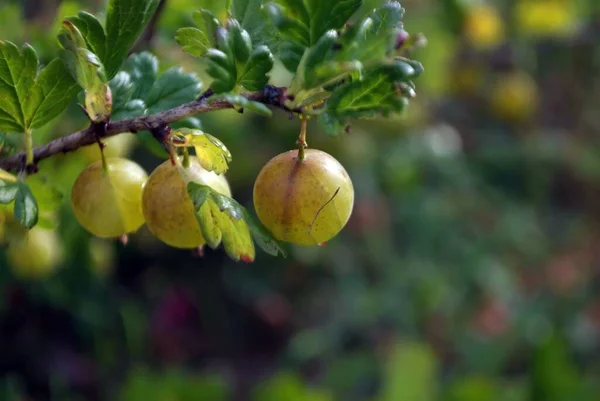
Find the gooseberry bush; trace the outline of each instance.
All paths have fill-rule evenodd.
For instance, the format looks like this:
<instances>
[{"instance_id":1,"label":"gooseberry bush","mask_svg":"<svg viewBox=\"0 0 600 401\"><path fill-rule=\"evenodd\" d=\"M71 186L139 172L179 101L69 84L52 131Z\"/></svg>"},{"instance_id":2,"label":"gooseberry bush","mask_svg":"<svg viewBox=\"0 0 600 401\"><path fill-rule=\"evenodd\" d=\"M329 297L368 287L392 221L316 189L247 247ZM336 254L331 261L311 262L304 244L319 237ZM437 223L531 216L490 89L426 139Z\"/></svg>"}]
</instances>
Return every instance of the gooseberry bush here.
<instances>
[{"instance_id":1,"label":"gooseberry bush","mask_svg":"<svg viewBox=\"0 0 600 401\"><path fill-rule=\"evenodd\" d=\"M385 117L404 111L416 93L414 81L424 70L419 62L410 58L410 50L423 41L419 35L411 35L403 29L404 8L396 1L386 1L368 10L361 0L262 0L198 1L198 9L189 11L195 25L180 27L175 38L182 51L196 57L206 82L180 68L159 68L159 57L147 51L134 53L132 49L157 11L159 0L109 0L102 19L83 10L63 21L58 35L59 51L51 61L41 66L34 47L0 40L0 124L1 138L17 138L22 147L0 147L0 239L15 263L30 251L38 254L44 265L59 259L52 251L53 210L57 207L51 182L36 180L39 161L84 147L98 146L101 158L79 173L69 197L74 215L81 226L97 238L127 238L145 225L161 241L175 248L223 247L232 260L250 262L255 259L255 243L271 255L285 255L283 243L320 246L334 237L344 228L352 212L355 194L350 175L332 155L307 147L307 121L316 118L329 135L345 134L354 119ZM226 174L234 158L217 134L201 131L196 115L222 109L257 113L267 118L275 111L286 113L298 120L298 134L290 136L290 151L275 156L258 173L254 188L255 216L233 198ZM33 148L35 133L57 118L75 101L89 120L89 127ZM110 154L111 136L135 134L146 147L164 159L149 173L134 161ZM292 76L288 86L271 85L271 71L279 61ZM38 250L27 249L26 244L41 243ZM352 140L344 135L339 140Z\"/></svg>"}]
</instances>

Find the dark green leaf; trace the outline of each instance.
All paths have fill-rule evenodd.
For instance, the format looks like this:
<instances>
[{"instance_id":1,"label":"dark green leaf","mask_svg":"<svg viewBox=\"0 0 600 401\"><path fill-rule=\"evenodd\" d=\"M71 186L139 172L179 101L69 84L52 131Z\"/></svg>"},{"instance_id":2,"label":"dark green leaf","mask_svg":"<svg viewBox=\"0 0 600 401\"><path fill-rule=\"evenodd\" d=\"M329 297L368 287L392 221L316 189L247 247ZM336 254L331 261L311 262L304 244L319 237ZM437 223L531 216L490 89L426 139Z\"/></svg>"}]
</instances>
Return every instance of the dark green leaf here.
<instances>
[{"instance_id":1,"label":"dark green leaf","mask_svg":"<svg viewBox=\"0 0 600 401\"><path fill-rule=\"evenodd\" d=\"M106 50L106 35L103 27L96 17L84 11L80 11L77 16L66 19L71 22L79 29L86 41L89 49L91 49L101 60L105 60Z\"/></svg>"},{"instance_id":2,"label":"dark green leaf","mask_svg":"<svg viewBox=\"0 0 600 401\"><path fill-rule=\"evenodd\" d=\"M111 116L111 121L119 121L125 119L137 117L145 114L146 106L143 100L139 99L134 99L129 101L125 104L117 109L113 109Z\"/></svg>"},{"instance_id":3,"label":"dark green leaf","mask_svg":"<svg viewBox=\"0 0 600 401\"><path fill-rule=\"evenodd\" d=\"M279 57L281 61L288 71L295 73L306 49L305 47L291 41L286 41L280 46L279 53Z\"/></svg>"},{"instance_id":4,"label":"dark green leaf","mask_svg":"<svg viewBox=\"0 0 600 401\"><path fill-rule=\"evenodd\" d=\"M53 60L39 72L37 55L31 46L26 45L20 50L12 42L0 41L0 129L10 132L24 132L31 128L39 128L59 115L68 105L78 90L76 84L58 59Z\"/></svg>"},{"instance_id":5,"label":"dark green leaf","mask_svg":"<svg viewBox=\"0 0 600 401\"><path fill-rule=\"evenodd\" d=\"M227 29L229 46L237 63L244 65L248 60L252 51L252 42L247 31L243 30L236 19L229 19L227 25Z\"/></svg>"},{"instance_id":6,"label":"dark green leaf","mask_svg":"<svg viewBox=\"0 0 600 401\"><path fill-rule=\"evenodd\" d=\"M207 72L213 79L211 86L215 93L229 92L234 89L237 80L236 73L236 67L231 62L227 54L220 50L214 49L210 49L207 53Z\"/></svg>"},{"instance_id":7,"label":"dark green leaf","mask_svg":"<svg viewBox=\"0 0 600 401\"><path fill-rule=\"evenodd\" d=\"M7 182L0 179L0 204L8 204L12 202L15 198L19 189L19 182Z\"/></svg>"},{"instance_id":8,"label":"dark green leaf","mask_svg":"<svg viewBox=\"0 0 600 401\"><path fill-rule=\"evenodd\" d=\"M322 83L315 73L316 67L321 64L330 57L330 55L333 50L333 46L338 36L335 30L330 30L321 37L317 43L305 52L298 68L298 78L300 81L296 83L301 88L309 89L318 86Z\"/></svg>"},{"instance_id":9,"label":"dark green leaf","mask_svg":"<svg viewBox=\"0 0 600 401\"><path fill-rule=\"evenodd\" d=\"M251 91L256 91L260 90L266 86L269 80L269 73L272 69L274 64L274 59L269 49L265 46L258 46L253 50L249 60L239 78L238 84Z\"/></svg>"},{"instance_id":10,"label":"dark green leaf","mask_svg":"<svg viewBox=\"0 0 600 401\"><path fill-rule=\"evenodd\" d=\"M383 65L368 72L363 79L353 80L336 88L328 100L326 112L321 114L321 121L327 132L337 134L342 132L348 118L369 118L381 115L386 116L391 113L403 111L408 104L409 93L401 90L401 85L410 88L413 83L408 80L417 75L417 71L408 63L404 61L397 61L391 64Z\"/></svg>"},{"instance_id":11,"label":"dark green leaf","mask_svg":"<svg viewBox=\"0 0 600 401\"><path fill-rule=\"evenodd\" d=\"M18 191L15 196L14 213L15 219L20 222L23 227L30 229L37 224L38 218L38 205L36 200L28 186L23 183L18 183Z\"/></svg>"},{"instance_id":12,"label":"dark green leaf","mask_svg":"<svg viewBox=\"0 0 600 401\"><path fill-rule=\"evenodd\" d=\"M148 52L142 52L133 55L128 59L124 68L130 75L135 87L132 97L134 99L144 99L151 90L157 78L159 62L155 56Z\"/></svg>"},{"instance_id":13,"label":"dark green leaf","mask_svg":"<svg viewBox=\"0 0 600 401\"><path fill-rule=\"evenodd\" d=\"M244 217L247 222L255 242L267 253L273 256L277 256L280 255L284 257L288 257L282 243L275 239L273 236L261 222L248 212L248 210L243 208Z\"/></svg>"},{"instance_id":14,"label":"dark green leaf","mask_svg":"<svg viewBox=\"0 0 600 401\"><path fill-rule=\"evenodd\" d=\"M199 28L183 28L178 31L178 41L189 54L206 58L206 72L213 78L211 89L216 93L223 93L237 90L239 86L247 90L260 90L267 84L269 79L268 74L273 66L273 57L269 49L263 45L253 47L253 42L250 35L235 18L229 18L225 26L221 25L211 13L206 10L194 13L194 19ZM257 4L248 4L240 1L236 3L239 11L245 18L250 6L256 8Z\"/></svg>"},{"instance_id":15,"label":"dark green leaf","mask_svg":"<svg viewBox=\"0 0 600 401\"><path fill-rule=\"evenodd\" d=\"M107 78L111 80L119 70L128 53L142 32L156 10L160 0L109 0L107 8L106 29L107 47L106 52L106 56L103 60L106 70Z\"/></svg>"},{"instance_id":16,"label":"dark green leaf","mask_svg":"<svg viewBox=\"0 0 600 401\"><path fill-rule=\"evenodd\" d=\"M263 2L263 0L232 0L230 9L232 17L239 21L241 27L247 31L255 44L264 44L267 34L267 26L261 10Z\"/></svg>"},{"instance_id":17,"label":"dark green leaf","mask_svg":"<svg viewBox=\"0 0 600 401\"><path fill-rule=\"evenodd\" d=\"M120 71L109 83L113 98L113 115L123 110L132 97L134 89L134 86L130 74L124 71Z\"/></svg>"},{"instance_id":18,"label":"dark green leaf","mask_svg":"<svg viewBox=\"0 0 600 401\"><path fill-rule=\"evenodd\" d=\"M182 68L171 68L158 77L159 62L155 56L147 52L143 52L134 55L129 58L123 71L117 74L111 81L111 86L115 100L113 115L113 119L119 119L154 113L172 108L193 100L197 97L202 86L195 74L191 73L184 73Z\"/></svg>"},{"instance_id":19,"label":"dark green leaf","mask_svg":"<svg viewBox=\"0 0 600 401\"><path fill-rule=\"evenodd\" d=\"M144 99L147 109L147 114L152 114L161 111L167 110L193 100L199 95L202 86L194 73L185 73L181 67L176 67L168 70L159 77L153 85L151 90Z\"/></svg>"},{"instance_id":20,"label":"dark green leaf","mask_svg":"<svg viewBox=\"0 0 600 401\"><path fill-rule=\"evenodd\" d=\"M335 90L328 102L328 110L342 116L373 116L382 113L386 113L396 111L402 111L406 105L407 100L397 91L396 82L406 80L414 74L414 68L403 62L398 62L393 64L380 67L372 71L362 80L351 82Z\"/></svg>"},{"instance_id":21,"label":"dark green leaf","mask_svg":"<svg viewBox=\"0 0 600 401\"><path fill-rule=\"evenodd\" d=\"M280 36L283 40L293 42L305 48L310 46L310 31L307 25L302 20L297 18L284 7L282 5L274 3L269 3L264 6L265 12L277 30Z\"/></svg>"},{"instance_id":22,"label":"dark green leaf","mask_svg":"<svg viewBox=\"0 0 600 401\"><path fill-rule=\"evenodd\" d=\"M341 118L336 116L333 112L324 112L319 115L319 120L327 135L336 136L344 132L345 126L346 126L344 122Z\"/></svg>"},{"instance_id":23,"label":"dark green leaf","mask_svg":"<svg viewBox=\"0 0 600 401\"><path fill-rule=\"evenodd\" d=\"M342 29L347 20L362 6L362 0L345 0L333 1L311 0L277 0L277 3L270 3L266 5L266 10L271 20L284 40L291 40L305 47L309 47L317 43L323 34L330 30Z\"/></svg>"},{"instance_id":24,"label":"dark green leaf","mask_svg":"<svg viewBox=\"0 0 600 401\"><path fill-rule=\"evenodd\" d=\"M361 7L363 0L343 0L333 1L311 0L304 0L308 7L310 18L310 44L316 44L323 34L332 29L338 29L342 28L348 19Z\"/></svg>"}]
</instances>

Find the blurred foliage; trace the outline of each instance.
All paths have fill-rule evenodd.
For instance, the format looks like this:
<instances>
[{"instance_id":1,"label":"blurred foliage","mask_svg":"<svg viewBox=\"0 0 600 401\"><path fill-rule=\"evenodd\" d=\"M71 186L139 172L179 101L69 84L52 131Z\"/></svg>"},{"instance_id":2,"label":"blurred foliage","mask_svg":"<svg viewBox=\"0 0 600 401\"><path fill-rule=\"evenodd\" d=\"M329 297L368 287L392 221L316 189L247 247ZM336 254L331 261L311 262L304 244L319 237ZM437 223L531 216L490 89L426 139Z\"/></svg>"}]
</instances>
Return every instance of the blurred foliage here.
<instances>
[{"instance_id":1,"label":"blurred foliage","mask_svg":"<svg viewBox=\"0 0 600 401\"><path fill-rule=\"evenodd\" d=\"M61 262L55 270L31 271L11 265L0 250L0 373L0 399L25 400L16 394L30 393L30 399L43 400L49 388L59 400L122 400L383 401L598 401L600 392L600 268L597 252L600 236L600 118L600 8L596 0L405 0L405 29L426 34L427 45L413 54L425 66L418 95L400 118L354 123L346 136L330 138L311 121L308 144L334 154L352 175L357 197L352 219L340 236L322 248L291 247L287 260L260 253L253 265L241 267L219 251L207 250L202 257L165 247L143 229L125 244L91 238L75 221L67 201L76 175L98 155L95 146L42 161L37 179L50 181L62 197L34 192L47 221L42 227L59 243ZM274 155L293 146L300 124L277 111L271 119L252 113L222 111L203 115L186 125L217 135L230 149L234 160L227 175L235 197L244 207L252 205L252 186L259 169ZM104 1L3 0L0 6L0 38L35 46L42 64L52 60L58 49L55 38L63 18L84 10L94 13L104 9ZM171 67L206 78L199 62L184 53L174 40L177 29L193 25L191 12L199 7L196 0L167 0L152 40L137 47L159 56L161 78ZM107 152L130 156L150 171L161 159L134 136L124 135L108 140ZM36 134L36 145L84 127L87 120L75 105ZM271 83L289 85L289 74L277 60ZM0 153L24 146L17 137L1 136ZM367 12L381 1L366 0L359 14Z\"/></svg>"}]
</instances>

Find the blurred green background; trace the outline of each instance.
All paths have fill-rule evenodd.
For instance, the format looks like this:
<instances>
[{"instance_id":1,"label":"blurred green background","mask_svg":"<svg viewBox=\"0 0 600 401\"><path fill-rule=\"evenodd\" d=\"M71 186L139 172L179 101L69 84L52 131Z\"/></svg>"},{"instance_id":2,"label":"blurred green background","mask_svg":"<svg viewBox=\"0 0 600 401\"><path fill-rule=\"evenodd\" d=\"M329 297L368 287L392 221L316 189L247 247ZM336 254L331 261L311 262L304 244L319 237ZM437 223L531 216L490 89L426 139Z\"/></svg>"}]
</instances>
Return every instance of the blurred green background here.
<instances>
[{"instance_id":1,"label":"blurred green background","mask_svg":"<svg viewBox=\"0 0 600 401\"><path fill-rule=\"evenodd\" d=\"M94 147L43 161L34 180L52 182L63 194L61 210L54 217L57 229L36 228L39 243L32 253L57 261L52 268L41 271L12 266L0 249L0 400L100 400L165 401L208 400L291 401L600 401L600 3L596 0L404 0L406 31L425 34L428 44L410 55L424 64L425 72L417 82L417 94L405 115L386 120L356 121L347 135L332 138L310 123L308 145L331 153L349 170L357 195L353 215L343 232L323 248L291 247L288 259L274 258L259 251L254 265L235 264L221 251L206 250L202 257L161 245L144 227L125 244L91 238L74 220L68 201L75 176L99 155ZM300 123L277 111L272 119L227 110L199 116L203 129L223 140L234 158L228 176L236 200L251 208L253 182L261 167L275 155L294 146ZM100 15L104 1L2 0L0 7L0 37L21 44L27 41L37 49L43 62L55 56L59 22L82 9ZM191 12L197 8L195 0L167 0L153 32L135 47L158 55L163 70L176 65L202 76L202 66L183 52L173 39L176 28L191 25ZM107 152L132 158L150 171L162 161L131 134L109 139ZM36 145L87 126L83 114L76 106L35 135ZM286 85L290 76L279 66L272 75L273 84ZM20 139L6 136L2 151L21 146ZM365 10L381 2L366 0Z\"/></svg>"}]
</instances>

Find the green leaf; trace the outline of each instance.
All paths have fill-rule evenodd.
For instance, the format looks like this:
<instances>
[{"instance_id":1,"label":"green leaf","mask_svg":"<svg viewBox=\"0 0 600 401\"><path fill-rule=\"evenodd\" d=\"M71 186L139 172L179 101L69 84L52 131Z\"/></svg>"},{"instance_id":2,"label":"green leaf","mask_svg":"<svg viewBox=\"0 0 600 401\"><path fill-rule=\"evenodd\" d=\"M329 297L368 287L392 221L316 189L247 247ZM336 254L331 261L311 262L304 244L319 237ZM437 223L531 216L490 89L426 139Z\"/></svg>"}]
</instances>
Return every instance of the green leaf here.
<instances>
[{"instance_id":1,"label":"green leaf","mask_svg":"<svg viewBox=\"0 0 600 401\"><path fill-rule=\"evenodd\" d=\"M58 37L61 47L60 56L73 77L84 90L89 91L106 81L104 74L104 67L98 56L91 51L87 49L87 44L78 28L72 22L64 21Z\"/></svg>"},{"instance_id":2,"label":"green leaf","mask_svg":"<svg viewBox=\"0 0 600 401\"><path fill-rule=\"evenodd\" d=\"M125 119L134 118L145 114L146 106L142 99L134 99L129 101L122 106L116 109L117 110L113 109L111 116L111 121L119 121Z\"/></svg>"},{"instance_id":3,"label":"green leaf","mask_svg":"<svg viewBox=\"0 0 600 401\"><path fill-rule=\"evenodd\" d=\"M222 174L226 172L232 159L231 153L220 140L213 136L196 129L181 128L173 131L171 135L177 136L179 140L176 146L187 147L194 147L196 151L196 155L202 167L208 171L213 171L217 174Z\"/></svg>"},{"instance_id":4,"label":"green leaf","mask_svg":"<svg viewBox=\"0 0 600 401\"><path fill-rule=\"evenodd\" d=\"M33 48L28 45L24 45L21 51L13 43L0 41L0 129L6 130L10 132L22 132L26 131L29 125L29 116L32 112L31 99L30 95L34 85L38 61L37 56Z\"/></svg>"},{"instance_id":5,"label":"green leaf","mask_svg":"<svg viewBox=\"0 0 600 401\"><path fill-rule=\"evenodd\" d=\"M273 256L278 256L279 254L284 257L288 256L281 242L275 239L265 226L245 209L244 210L244 217L247 222L255 242L267 253Z\"/></svg>"},{"instance_id":6,"label":"green leaf","mask_svg":"<svg viewBox=\"0 0 600 401\"><path fill-rule=\"evenodd\" d=\"M123 119L136 117L144 114L146 110L146 106L144 101L140 99L132 99L135 87L129 73L125 71L121 71L109 82L114 101L112 107L111 119L114 121L118 121Z\"/></svg>"},{"instance_id":7,"label":"green leaf","mask_svg":"<svg viewBox=\"0 0 600 401\"><path fill-rule=\"evenodd\" d=\"M245 65L249 58L252 51L252 42L247 31L243 30L236 19L230 19L227 23L227 35L226 39L236 62L241 65Z\"/></svg>"},{"instance_id":8,"label":"green leaf","mask_svg":"<svg viewBox=\"0 0 600 401\"><path fill-rule=\"evenodd\" d=\"M218 100L224 100L234 105L238 109L247 109L257 113L261 115L269 117L272 115L272 111L268 107L262 103L252 101L241 95L232 93L225 93L212 96L209 100L211 103Z\"/></svg>"},{"instance_id":9,"label":"green leaf","mask_svg":"<svg viewBox=\"0 0 600 401\"><path fill-rule=\"evenodd\" d=\"M222 243L226 252L233 260L238 261L252 262L255 257L255 247L247 223L243 218L243 209L236 201L213 190L210 187L191 182L188 185L188 193L194 205L197 219L204 237L211 248L215 249Z\"/></svg>"},{"instance_id":10,"label":"green leaf","mask_svg":"<svg viewBox=\"0 0 600 401\"><path fill-rule=\"evenodd\" d=\"M181 67L175 67L168 70L159 77L154 83L149 93L143 98L147 107L147 113L152 114L161 111L167 110L193 100L199 95L202 85L195 74L191 73L185 73Z\"/></svg>"},{"instance_id":11,"label":"green leaf","mask_svg":"<svg viewBox=\"0 0 600 401\"><path fill-rule=\"evenodd\" d=\"M269 49L265 46L258 46L253 50L247 63L238 80L238 84L251 91L256 91L260 90L266 86L269 80L269 73L272 69L274 64L274 59Z\"/></svg>"},{"instance_id":12,"label":"green leaf","mask_svg":"<svg viewBox=\"0 0 600 401\"><path fill-rule=\"evenodd\" d=\"M236 67L231 61L228 55L222 51L217 49L209 49L206 56L207 58L207 73L214 79L210 87L217 93L233 91L236 83Z\"/></svg>"},{"instance_id":13,"label":"green leaf","mask_svg":"<svg viewBox=\"0 0 600 401\"><path fill-rule=\"evenodd\" d=\"M319 85L321 83L315 72L316 67L323 63L328 59L338 36L335 30L330 30L320 38L316 44L307 50L302 58L298 67L298 74L296 79L300 80L294 84L301 88L312 88Z\"/></svg>"},{"instance_id":14,"label":"green leaf","mask_svg":"<svg viewBox=\"0 0 600 401\"><path fill-rule=\"evenodd\" d=\"M359 78L366 70L391 59L391 50L393 50L398 32L402 29L401 19L404 11L398 2L389 2L371 12L369 16L341 30L340 36L335 30L331 30L322 35L318 41L305 52L298 67L297 76L291 91L296 94L299 90L308 90L322 86L334 85L349 75L353 75Z\"/></svg>"},{"instance_id":15,"label":"green leaf","mask_svg":"<svg viewBox=\"0 0 600 401\"><path fill-rule=\"evenodd\" d=\"M204 57L206 61L206 72L213 78L211 89L216 93L220 93L236 91L239 87L253 91L260 90L268 83L269 73L273 67L274 61L270 50L264 45L254 46L250 35L235 18L230 18L224 28L209 12L203 10L194 14L194 19L199 28L183 28L178 31L178 42L183 46L185 51L195 56ZM239 6L243 6L240 1Z\"/></svg>"},{"instance_id":16,"label":"green leaf","mask_svg":"<svg viewBox=\"0 0 600 401\"><path fill-rule=\"evenodd\" d=\"M290 41L284 41L280 47L279 52L279 57L282 63L288 71L292 72L296 71L305 51L305 47L294 42Z\"/></svg>"},{"instance_id":17,"label":"green leaf","mask_svg":"<svg viewBox=\"0 0 600 401\"><path fill-rule=\"evenodd\" d=\"M305 48L310 46L310 31L305 22L300 19L296 18L294 14L290 12L282 5L275 3L269 3L265 5L264 9L268 17L277 30L281 39L291 42Z\"/></svg>"},{"instance_id":18,"label":"green leaf","mask_svg":"<svg viewBox=\"0 0 600 401\"><path fill-rule=\"evenodd\" d=\"M25 229L30 229L37 224L38 218L38 205L36 200L28 186L26 184L19 182L17 184L18 188L14 200L15 201L14 208L14 217Z\"/></svg>"},{"instance_id":19,"label":"green leaf","mask_svg":"<svg viewBox=\"0 0 600 401\"><path fill-rule=\"evenodd\" d=\"M406 105L407 99L397 92L396 83L402 81L407 82L416 72L413 67L404 62L396 62L396 63L382 66L369 73L363 80L353 81L335 90L328 102L328 111L333 112L338 115L357 117L371 117L380 114L402 111Z\"/></svg>"},{"instance_id":20,"label":"green leaf","mask_svg":"<svg viewBox=\"0 0 600 401\"><path fill-rule=\"evenodd\" d=\"M34 129L40 128L57 117L63 112L80 90L77 84L72 78L59 58L53 60L41 70L36 80L32 93L38 93L37 97L42 99L37 106L31 120L30 127Z\"/></svg>"},{"instance_id":21,"label":"green leaf","mask_svg":"<svg viewBox=\"0 0 600 401\"><path fill-rule=\"evenodd\" d=\"M103 60L106 71L107 78L112 79L117 73L131 48L141 34L154 13L159 3L159 0L109 0L107 8L106 27L106 56Z\"/></svg>"},{"instance_id":22,"label":"green leaf","mask_svg":"<svg viewBox=\"0 0 600 401\"><path fill-rule=\"evenodd\" d=\"M193 13L193 19L196 24L201 31L205 33L206 36L211 44L216 44L216 33L218 28L222 26L222 25L218 18L210 10L202 9Z\"/></svg>"},{"instance_id":23,"label":"green leaf","mask_svg":"<svg viewBox=\"0 0 600 401\"><path fill-rule=\"evenodd\" d=\"M104 67L97 55L87 49L87 44L80 31L74 24L69 21L64 21L59 34L59 41L61 45L60 56L74 80L85 90L85 109L89 118L95 122L104 121L108 119L111 114L112 108L112 96L104 72Z\"/></svg>"},{"instance_id":24,"label":"green leaf","mask_svg":"<svg viewBox=\"0 0 600 401\"><path fill-rule=\"evenodd\" d=\"M410 79L417 77L422 72L422 67L417 63L398 60L389 64L384 64L368 71L362 79L356 79L337 87L328 99L326 111L320 115L320 120L328 133L333 134L340 134L349 118L372 118L380 115L387 116L392 113L397 113L402 111L407 107L410 97L414 96L413 84Z\"/></svg>"},{"instance_id":25,"label":"green leaf","mask_svg":"<svg viewBox=\"0 0 600 401\"><path fill-rule=\"evenodd\" d=\"M0 204L8 204L13 202L19 190L19 182L8 182L4 180L0 180Z\"/></svg>"},{"instance_id":26,"label":"green leaf","mask_svg":"<svg viewBox=\"0 0 600 401\"><path fill-rule=\"evenodd\" d=\"M311 0L277 0L277 2L266 4L265 9L271 20L284 40L289 40L308 48L318 42L322 35L331 30L341 29L347 21L362 5L363 0L345 0L333 1Z\"/></svg>"},{"instance_id":27,"label":"green leaf","mask_svg":"<svg viewBox=\"0 0 600 401\"><path fill-rule=\"evenodd\" d=\"M310 43L315 44L323 34L332 29L338 29L342 28L349 18L362 6L363 0L343 0L333 1L311 0L304 0L309 12L310 24Z\"/></svg>"},{"instance_id":28,"label":"green leaf","mask_svg":"<svg viewBox=\"0 0 600 401\"><path fill-rule=\"evenodd\" d=\"M102 25L96 18L95 16L84 11L80 11L77 15L66 19L76 26L84 37L88 47L90 49L98 56L100 60L104 60L106 55L106 34Z\"/></svg>"},{"instance_id":29,"label":"green leaf","mask_svg":"<svg viewBox=\"0 0 600 401\"><path fill-rule=\"evenodd\" d=\"M263 44L269 35L267 24L262 14L262 10L263 0L232 0L230 10L231 16L237 20L242 28L248 32L254 43Z\"/></svg>"},{"instance_id":30,"label":"green leaf","mask_svg":"<svg viewBox=\"0 0 600 401\"><path fill-rule=\"evenodd\" d=\"M178 30L175 38L178 44L182 46L183 50L195 57L200 57L205 55L207 50L211 47L211 43L205 33L200 29L192 27L185 27Z\"/></svg>"},{"instance_id":31,"label":"green leaf","mask_svg":"<svg viewBox=\"0 0 600 401\"><path fill-rule=\"evenodd\" d=\"M157 57L148 52L143 52L133 55L128 59L124 68L130 75L135 88L131 98L135 99L144 99L146 95L150 92L158 76L159 61Z\"/></svg>"},{"instance_id":32,"label":"green leaf","mask_svg":"<svg viewBox=\"0 0 600 401\"><path fill-rule=\"evenodd\" d=\"M170 109L195 99L203 86L194 73L185 73L182 68L176 67L169 69L158 77L159 62L155 56L147 52L143 52L131 56L128 60L123 71L119 72L111 81L111 87L115 98L114 112L121 118L132 117L145 114L150 114ZM114 113L112 119L117 119Z\"/></svg>"},{"instance_id":33,"label":"green leaf","mask_svg":"<svg viewBox=\"0 0 600 401\"><path fill-rule=\"evenodd\" d=\"M385 3L380 7L374 10L371 16L374 22L371 29L374 34L378 34L380 30L384 29L385 30L398 27L402 27L401 21L404 15L405 10L398 1L390 1Z\"/></svg>"},{"instance_id":34,"label":"green leaf","mask_svg":"<svg viewBox=\"0 0 600 401\"><path fill-rule=\"evenodd\" d=\"M59 60L55 59L39 71L37 55L31 46L25 45L21 50L11 42L0 41L0 130L11 132L24 132L33 128L39 128L55 118L63 112L78 91L77 85Z\"/></svg>"}]
</instances>

